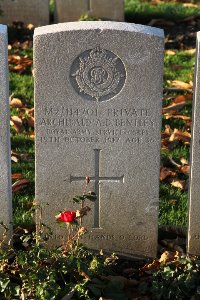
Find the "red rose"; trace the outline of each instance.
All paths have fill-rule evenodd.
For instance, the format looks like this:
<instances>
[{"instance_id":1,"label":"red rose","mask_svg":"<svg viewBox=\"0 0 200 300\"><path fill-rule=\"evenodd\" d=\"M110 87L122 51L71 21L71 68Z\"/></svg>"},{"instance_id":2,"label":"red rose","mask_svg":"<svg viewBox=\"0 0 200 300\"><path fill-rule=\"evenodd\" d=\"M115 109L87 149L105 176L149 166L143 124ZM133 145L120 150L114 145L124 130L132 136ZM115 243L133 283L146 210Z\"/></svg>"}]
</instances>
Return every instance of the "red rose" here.
<instances>
[{"instance_id":1,"label":"red rose","mask_svg":"<svg viewBox=\"0 0 200 300\"><path fill-rule=\"evenodd\" d=\"M57 216L57 220L61 222L67 222L69 223L74 222L74 221L76 217L76 212L72 211L65 211L61 213Z\"/></svg>"}]
</instances>

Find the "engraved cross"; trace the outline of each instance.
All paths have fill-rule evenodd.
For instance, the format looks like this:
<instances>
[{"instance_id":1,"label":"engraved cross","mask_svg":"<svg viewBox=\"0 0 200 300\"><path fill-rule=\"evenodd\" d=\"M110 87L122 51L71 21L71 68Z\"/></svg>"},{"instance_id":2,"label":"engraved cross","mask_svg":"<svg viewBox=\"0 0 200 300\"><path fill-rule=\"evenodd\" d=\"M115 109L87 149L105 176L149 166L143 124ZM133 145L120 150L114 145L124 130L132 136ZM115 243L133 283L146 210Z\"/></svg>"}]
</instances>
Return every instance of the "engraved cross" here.
<instances>
[{"instance_id":1,"label":"engraved cross","mask_svg":"<svg viewBox=\"0 0 200 300\"><path fill-rule=\"evenodd\" d=\"M94 228L101 228L100 225L100 186L101 182L107 181L108 182L124 182L124 175L123 175L119 177L100 177L100 149L94 149L95 157L95 172L94 176L90 177L91 181L93 181L95 185L95 189L94 191L97 197L97 200L95 201L94 214ZM70 176L70 183L71 183L75 181L84 181L85 179L85 177L81 177Z\"/></svg>"}]
</instances>

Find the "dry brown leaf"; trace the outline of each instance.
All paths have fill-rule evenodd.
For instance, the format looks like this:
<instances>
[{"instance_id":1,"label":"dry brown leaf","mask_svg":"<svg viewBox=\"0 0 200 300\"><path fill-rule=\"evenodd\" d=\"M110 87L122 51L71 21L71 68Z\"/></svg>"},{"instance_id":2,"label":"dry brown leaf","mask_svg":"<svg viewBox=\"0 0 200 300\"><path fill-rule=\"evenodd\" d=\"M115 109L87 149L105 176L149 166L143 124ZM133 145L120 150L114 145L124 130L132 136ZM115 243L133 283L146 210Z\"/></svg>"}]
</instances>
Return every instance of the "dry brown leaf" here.
<instances>
[{"instance_id":1,"label":"dry brown leaf","mask_svg":"<svg viewBox=\"0 0 200 300\"><path fill-rule=\"evenodd\" d=\"M186 102L182 102L178 103L172 103L172 104L168 106L163 108L163 112L164 114L168 112L174 112L174 113L179 110L183 108L185 106Z\"/></svg>"},{"instance_id":2,"label":"dry brown leaf","mask_svg":"<svg viewBox=\"0 0 200 300\"><path fill-rule=\"evenodd\" d=\"M190 54L191 54L191 55L196 53L196 48L192 48L194 49L189 49L184 51L185 53Z\"/></svg>"},{"instance_id":3,"label":"dry brown leaf","mask_svg":"<svg viewBox=\"0 0 200 300\"><path fill-rule=\"evenodd\" d=\"M33 24L29 24L25 27L27 27L27 29L32 30L34 29L34 25Z\"/></svg>"},{"instance_id":4,"label":"dry brown leaf","mask_svg":"<svg viewBox=\"0 0 200 300\"><path fill-rule=\"evenodd\" d=\"M27 186L30 182L30 180L26 179L21 179L17 181L12 185L12 192L14 193L18 191Z\"/></svg>"},{"instance_id":5,"label":"dry brown leaf","mask_svg":"<svg viewBox=\"0 0 200 300\"><path fill-rule=\"evenodd\" d=\"M12 174L12 180L16 181L17 180L22 179L23 176L22 173L16 173Z\"/></svg>"},{"instance_id":6,"label":"dry brown leaf","mask_svg":"<svg viewBox=\"0 0 200 300\"><path fill-rule=\"evenodd\" d=\"M171 181L171 185L180 189L184 189L186 184L186 181L184 180L175 179Z\"/></svg>"},{"instance_id":7,"label":"dry brown leaf","mask_svg":"<svg viewBox=\"0 0 200 300\"><path fill-rule=\"evenodd\" d=\"M13 108L19 108L23 107L23 104L21 100L17 98L13 98L10 103L10 107Z\"/></svg>"},{"instance_id":8,"label":"dry brown leaf","mask_svg":"<svg viewBox=\"0 0 200 300\"><path fill-rule=\"evenodd\" d=\"M184 2L183 7L190 8L198 8L198 5L197 4L189 3L185 3Z\"/></svg>"},{"instance_id":9,"label":"dry brown leaf","mask_svg":"<svg viewBox=\"0 0 200 300\"><path fill-rule=\"evenodd\" d=\"M33 131L29 132L27 134L30 138L34 139L35 137L35 132Z\"/></svg>"},{"instance_id":10,"label":"dry brown leaf","mask_svg":"<svg viewBox=\"0 0 200 300\"><path fill-rule=\"evenodd\" d=\"M23 129L23 126L22 119L17 116L11 116L10 123L11 127L12 125L18 133L21 133Z\"/></svg>"},{"instance_id":11,"label":"dry brown leaf","mask_svg":"<svg viewBox=\"0 0 200 300\"><path fill-rule=\"evenodd\" d=\"M158 269L159 269L160 266L160 262L157 260L155 260L151 263L144 264L146 265L140 269L141 274L142 273L144 272L146 273L150 273L150 274Z\"/></svg>"},{"instance_id":12,"label":"dry brown leaf","mask_svg":"<svg viewBox=\"0 0 200 300\"><path fill-rule=\"evenodd\" d=\"M171 135L169 139L170 142L175 140L179 140L184 142L185 144L189 144L190 142L191 137L191 133L187 132L188 131L183 132L177 129L174 129L174 131Z\"/></svg>"},{"instance_id":13,"label":"dry brown leaf","mask_svg":"<svg viewBox=\"0 0 200 300\"><path fill-rule=\"evenodd\" d=\"M162 181L168 177L171 176L176 176L176 173L174 172L170 169L166 167L162 167L160 171L160 180Z\"/></svg>"},{"instance_id":14,"label":"dry brown leaf","mask_svg":"<svg viewBox=\"0 0 200 300\"><path fill-rule=\"evenodd\" d=\"M189 165L185 165L180 167L179 166L179 171L187 175L190 173L190 166Z\"/></svg>"},{"instance_id":15,"label":"dry brown leaf","mask_svg":"<svg viewBox=\"0 0 200 300\"><path fill-rule=\"evenodd\" d=\"M180 163L181 161L182 165L188 165L188 160L182 157L181 159L180 157Z\"/></svg>"},{"instance_id":16,"label":"dry brown leaf","mask_svg":"<svg viewBox=\"0 0 200 300\"><path fill-rule=\"evenodd\" d=\"M169 261L173 261L174 259L174 254L169 252L170 251L165 251L161 256L159 260L159 261L162 265L162 262L164 264Z\"/></svg>"},{"instance_id":17,"label":"dry brown leaf","mask_svg":"<svg viewBox=\"0 0 200 300\"><path fill-rule=\"evenodd\" d=\"M164 133L165 135L170 136L173 132L173 131L170 126L171 125L165 125L165 129Z\"/></svg>"},{"instance_id":18,"label":"dry brown leaf","mask_svg":"<svg viewBox=\"0 0 200 300\"><path fill-rule=\"evenodd\" d=\"M189 100L192 100L192 94L188 94L186 95L179 95L175 97L173 103L176 103L174 104L186 102Z\"/></svg>"},{"instance_id":19,"label":"dry brown leaf","mask_svg":"<svg viewBox=\"0 0 200 300\"><path fill-rule=\"evenodd\" d=\"M178 115L170 113L164 113L165 119L170 119L171 118L176 119L180 119L184 121L190 121L193 119L191 117L180 115Z\"/></svg>"},{"instance_id":20,"label":"dry brown leaf","mask_svg":"<svg viewBox=\"0 0 200 300\"><path fill-rule=\"evenodd\" d=\"M27 119L28 125L28 126L34 128L35 121L34 117L30 116L29 115Z\"/></svg>"},{"instance_id":21,"label":"dry brown leaf","mask_svg":"<svg viewBox=\"0 0 200 300\"><path fill-rule=\"evenodd\" d=\"M18 163L16 162L18 162L18 158L17 157L12 155L11 157L11 161Z\"/></svg>"},{"instance_id":22,"label":"dry brown leaf","mask_svg":"<svg viewBox=\"0 0 200 300\"><path fill-rule=\"evenodd\" d=\"M177 80L173 80L172 82L171 80L171 86L178 88L185 89L191 89L193 88L193 84L191 82L187 83L182 81Z\"/></svg>"},{"instance_id":23,"label":"dry brown leaf","mask_svg":"<svg viewBox=\"0 0 200 300\"><path fill-rule=\"evenodd\" d=\"M170 50L165 50L165 54L168 55L175 55L176 53L176 51Z\"/></svg>"},{"instance_id":24,"label":"dry brown leaf","mask_svg":"<svg viewBox=\"0 0 200 300\"><path fill-rule=\"evenodd\" d=\"M9 55L8 58L9 66L9 70L17 73L21 74L25 71L27 67L32 66L33 62L34 61L26 56L13 55Z\"/></svg>"}]
</instances>

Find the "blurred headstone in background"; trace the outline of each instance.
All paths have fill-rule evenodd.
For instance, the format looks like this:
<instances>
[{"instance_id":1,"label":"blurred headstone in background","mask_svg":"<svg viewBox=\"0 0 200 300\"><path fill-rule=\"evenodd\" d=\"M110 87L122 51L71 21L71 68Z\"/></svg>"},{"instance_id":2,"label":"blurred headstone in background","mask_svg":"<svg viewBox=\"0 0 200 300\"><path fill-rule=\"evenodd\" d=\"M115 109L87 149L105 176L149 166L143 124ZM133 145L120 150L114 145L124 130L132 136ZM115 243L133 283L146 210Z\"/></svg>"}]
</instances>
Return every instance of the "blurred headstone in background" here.
<instances>
[{"instance_id":1,"label":"blurred headstone in background","mask_svg":"<svg viewBox=\"0 0 200 300\"><path fill-rule=\"evenodd\" d=\"M55 0L55 23L65 22L76 21L83 15L98 17L103 20L124 21L124 0Z\"/></svg>"},{"instance_id":2,"label":"blurred headstone in background","mask_svg":"<svg viewBox=\"0 0 200 300\"><path fill-rule=\"evenodd\" d=\"M4 24L11 25L15 22L21 22L25 25L29 24L33 24L35 26L49 25L49 0L1 0L0 3L0 7L3 12L1 16L0 17L0 23Z\"/></svg>"}]
</instances>

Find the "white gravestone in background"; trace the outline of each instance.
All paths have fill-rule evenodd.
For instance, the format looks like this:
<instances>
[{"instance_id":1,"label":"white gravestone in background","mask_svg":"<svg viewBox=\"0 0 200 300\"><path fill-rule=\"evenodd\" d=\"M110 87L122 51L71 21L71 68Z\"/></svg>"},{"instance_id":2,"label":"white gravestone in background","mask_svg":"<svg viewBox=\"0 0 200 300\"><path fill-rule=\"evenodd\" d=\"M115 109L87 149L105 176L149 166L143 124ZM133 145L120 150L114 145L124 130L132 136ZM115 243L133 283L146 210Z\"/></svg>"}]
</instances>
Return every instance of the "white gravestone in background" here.
<instances>
[{"instance_id":1,"label":"white gravestone in background","mask_svg":"<svg viewBox=\"0 0 200 300\"><path fill-rule=\"evenodd\" d=\"M97 194L98 199L94 204L86 203L93 209L85 219L84 225L89 229L89 233L85 236L85 242L89 247L129 255L155 256L157 247L157 222L159 194L160 145L162 93L163 55L163 30L140 25L112 22L76 22L43 27L36 29L34 39L35 95L36 123L36 198L41 204L50 203L45 209L43 222L51 226L54 231L54 237L51 242L59 244L64 232L59 226L55 225L55 215L61 210L77 209L72 202L74 195L82 195L85 175L91 177L90 189Z\"/></svg>"},{"instance_id":2,"label":"white gravestone in background","mask_svg":"<svg viewBox=\"0 0 200 300\"><path fill-rule=\"evenodd\" d=\"M65 22L78 21L81 16L88 14L89 16L93 16L98 17L104 20L124 21L124 0L55 0L55 23Z\"/></svg>"},{"instance_id":3,"label":"white gravestone in background","mask_svg":"<svg viewBox=\"0 0 200 300\"><path fill-rule=\"evenodd\" d=\"M13 22L17 22L18 21L22 22L26 25L29 24L33 24L34 26L38 26L45 25L49 24L49 0L0 0L0 7L3 12L3 13L0 17L0 22L4 24L12 25Z\"/></svg>"},{"instance_id":4,"label":"white gravestone in background","mask_svg":"<svg viewBox=\"0 0 200 300\"><path fill-rule=\"evenodd\" d=\"M197 45L196 60L195 81L194 86L195 88L194 93L193 116L193 125L191 147L191 163L190 161L191 169L190 179L189 204L189 217L188 240L188 253L196 255L200 255L200 195L200 137L200 63L199 59L200 51L200 31L197 34Z\"/></svg>"},{"instance_id":5,"label":"white gravestone in background","mask_svg":"<svg viewBox=\"0 0 200 300\"><path fill-rule=\"evenodd\" d=\"M0 25L0 222L2 222L8 227L12 220L12 204L11 181L11 161L10 138L10 117L9 104L8 81L8 50L7 31L7 27L3 25ZM2 237L3 230L0 226L0 240Z\"/></svg>"}]
</instances>

